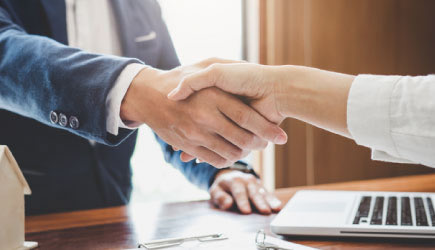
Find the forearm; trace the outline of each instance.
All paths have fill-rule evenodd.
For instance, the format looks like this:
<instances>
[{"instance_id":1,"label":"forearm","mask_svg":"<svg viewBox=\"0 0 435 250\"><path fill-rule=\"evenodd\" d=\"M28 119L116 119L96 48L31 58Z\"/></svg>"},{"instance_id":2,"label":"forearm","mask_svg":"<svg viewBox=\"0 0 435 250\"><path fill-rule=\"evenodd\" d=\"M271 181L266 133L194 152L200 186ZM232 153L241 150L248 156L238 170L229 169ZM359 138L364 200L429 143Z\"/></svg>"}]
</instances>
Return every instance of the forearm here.
<instances>
[{"instance_id":1,"label":"forearm","mask_svg":"<svg viewBox=\"0 0 435 250\"><path fill-rule=\"evenodd\" d=\"M105 102L109 91L116 78L127 64L139 61L125 58L107 57L88 53L65 46L47 38L29 35L18 29L12 28L0 32L0 49L1 95L0 107L23 116L30 117L48 125L65 129L89 139L110 144L119 142L119 140L108 135L106 129L106 122ZM68 125L64 126L50 122L50 111L66 114L67 117L74 116L80 120L79 128L73 129Z\"/></svg>"},{"instance_id":2,"label":"forearm","mask_svg":"<svg viewBox=\"0 0 435 250\"><path fill-rule=\"evenodd\" d=\"M311 68L298 66L278 66L273 69L277 83L275 89L275 94L277 109L284 117L292 117L306 122L327 130L347 137L351 137L347 126L347 102L350 88L355 77L354 76Z\"/></svg>"}]
</instances>

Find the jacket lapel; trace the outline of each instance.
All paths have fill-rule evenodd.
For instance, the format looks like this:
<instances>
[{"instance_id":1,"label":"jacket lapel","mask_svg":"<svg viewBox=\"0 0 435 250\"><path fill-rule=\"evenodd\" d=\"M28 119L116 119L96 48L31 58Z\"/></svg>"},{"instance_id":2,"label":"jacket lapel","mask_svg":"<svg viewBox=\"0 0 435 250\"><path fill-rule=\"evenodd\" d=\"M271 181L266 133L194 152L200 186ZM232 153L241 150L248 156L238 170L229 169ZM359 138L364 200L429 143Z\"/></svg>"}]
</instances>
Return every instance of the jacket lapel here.
<instances>
[{"instance_id":1,"label":"jacket lapel","mask_svg":"<svg viewBox=\"0 0 435 250\"><path fill-rule=\"evenodd\" d=\"M160 16L152 1L140 0L131 0L127 1L123 0L111 0L114 15L118 25L118 31L124 56L137 58L144 61L148 64L154 66L157 64L158 54L158 46L159 20Z\"/></svg>"}]
</instances>

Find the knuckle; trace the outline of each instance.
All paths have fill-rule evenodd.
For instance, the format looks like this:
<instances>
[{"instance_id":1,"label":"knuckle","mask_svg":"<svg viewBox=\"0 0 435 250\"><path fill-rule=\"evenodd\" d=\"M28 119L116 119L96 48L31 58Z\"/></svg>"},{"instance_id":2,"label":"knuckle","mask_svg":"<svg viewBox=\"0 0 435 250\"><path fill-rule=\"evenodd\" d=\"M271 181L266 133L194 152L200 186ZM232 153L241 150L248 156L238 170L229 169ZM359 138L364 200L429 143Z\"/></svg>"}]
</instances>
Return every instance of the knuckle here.
<instances>
[{"instance_id":1,"label":"knuckle","mask_svg":"<svg viewBox=\"0 0 435 250\"><path fill-rule=\"evenodd\" d=\"M220 145L214 140L208 140L207 146L210 150L215 152L217 151L221 151L221 150L218 145Z\"/></svg>"},{"instance_id":2,"label":"knuckle","mask_svg":"<svg viewBox=\"0 0 435 250\"><path fill-rule=\"evenodd\" d=\"M247 124L249 119L249 115L247 113L240 109L236 109L238 110L235 110L234 116L236 123L238 123L240 126L245 127Z\"/></svg>"},{"instance_id":3,"label":"knuckle","mask_svg":"<svg viewBox=\"0 0 435 250\"><path fill-rule=\"evenodd\" d=\"M178 130L177 128L177 133L180 137L184 139L192 137L195 131L191 126L187 125L182 125L184 126L179 126Z\"/></svg>"},{"instance_id":4,"label":"knuckle","mask_svg":"<svg viewBox=\"0 0 435 250\"><path fill-rule=\"evenodd\" d=\"M212 124L213 119L212 121L211 117L212 118L209 113L204 110L198 110L195 115L192 117L195 122L195 123L203 125L208 124Z\"/></svg>"},{"instance_id":5,"label":"knuckle","mask_svg":"<svg viewBox=\"0 0 435 250\"><path fill-rule=\"evenodd\" d=\"M201 133L198 130L194 129L190 129L188 135L187 133L187 138L195 144L198 145L203 141L202 138L203 138Z\"/></svg>"}]
</instances>

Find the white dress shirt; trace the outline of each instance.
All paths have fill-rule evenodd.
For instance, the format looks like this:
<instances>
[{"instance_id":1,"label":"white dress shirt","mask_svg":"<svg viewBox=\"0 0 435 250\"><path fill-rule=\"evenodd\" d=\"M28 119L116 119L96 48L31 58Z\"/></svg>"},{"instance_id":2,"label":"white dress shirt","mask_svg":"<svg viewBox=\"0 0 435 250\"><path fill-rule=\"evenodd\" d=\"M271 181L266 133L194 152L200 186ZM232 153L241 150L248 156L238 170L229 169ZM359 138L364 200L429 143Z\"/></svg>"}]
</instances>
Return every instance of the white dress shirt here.
<instances>
[{"instance_id":1,"label":"white dress shirt","mask_svg":"<svg viewBox=\"0 0 435 250\"><path fill-rule=\"evenodd\" d=\"M351 87L348 99L347 117L348 129L357 144L372 148L372 159L393 162L421 164L435 168L435 75L421 76L390 76L368 75L359 75L355 79Z\"/></svg>"},{"instance_id":2,"label":"white dress shirt","mask_svg":"<svg viewBox=\"0 0 435 250\"><path fill-rule=\"evenodd\" d=\"M68 42L70 46L82 49L82 50L93 53L121 56L122 52L120 40L118 34L116 22L111 5L109 0L66 0L66 8L67 26ZM128 128L132 128L125 125L120 118L120 109L121 103L133 79L140 71L147 66L135 63L126 66L117 79L109 93L106 102L107 122L106 131L114 135L118 135L119 127Z\"/></svg>"}]
</instances>

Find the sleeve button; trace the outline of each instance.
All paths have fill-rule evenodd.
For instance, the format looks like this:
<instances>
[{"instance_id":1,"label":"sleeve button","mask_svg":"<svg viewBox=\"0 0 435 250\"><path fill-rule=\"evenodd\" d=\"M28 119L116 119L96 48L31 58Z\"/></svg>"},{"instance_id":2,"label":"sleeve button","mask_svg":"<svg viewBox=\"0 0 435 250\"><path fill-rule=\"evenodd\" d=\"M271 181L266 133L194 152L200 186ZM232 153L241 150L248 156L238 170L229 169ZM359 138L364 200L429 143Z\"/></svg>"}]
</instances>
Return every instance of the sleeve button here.
<instances>
[{"instance_id":1,"label":"sleeve button","mask_svg":"<svg viewBox=\"0 0 435 250\"><path fill-rule=\"evenodd\" d=\"M59 116L58 115L55 111L51 111L50 114L50 120L52 124L57 124L59 120Z\"/></svg>"},{"instance_id":2,"label":"sleeve button","mask_svg":"<svg viewBox=\"0 0 435 250\"><path fill-rule=\"evenodd\" d=\"M71 116L69 120L69 125L72 129L76 129L75 130L79 128L79 121L77 117L73 116Z\"/></svg>"},{"instance_id":3,"label":"sleeve button","mask_svg":"<svg viewBox=\"0 0 435 250\"><path fill-rule=\"evenodd\" d=\"M59 116L59 125L63 126L61 127L66 127L68 124L68 119L66 115L62 113L60 113Z\"/></svg>"}]
</instances>

